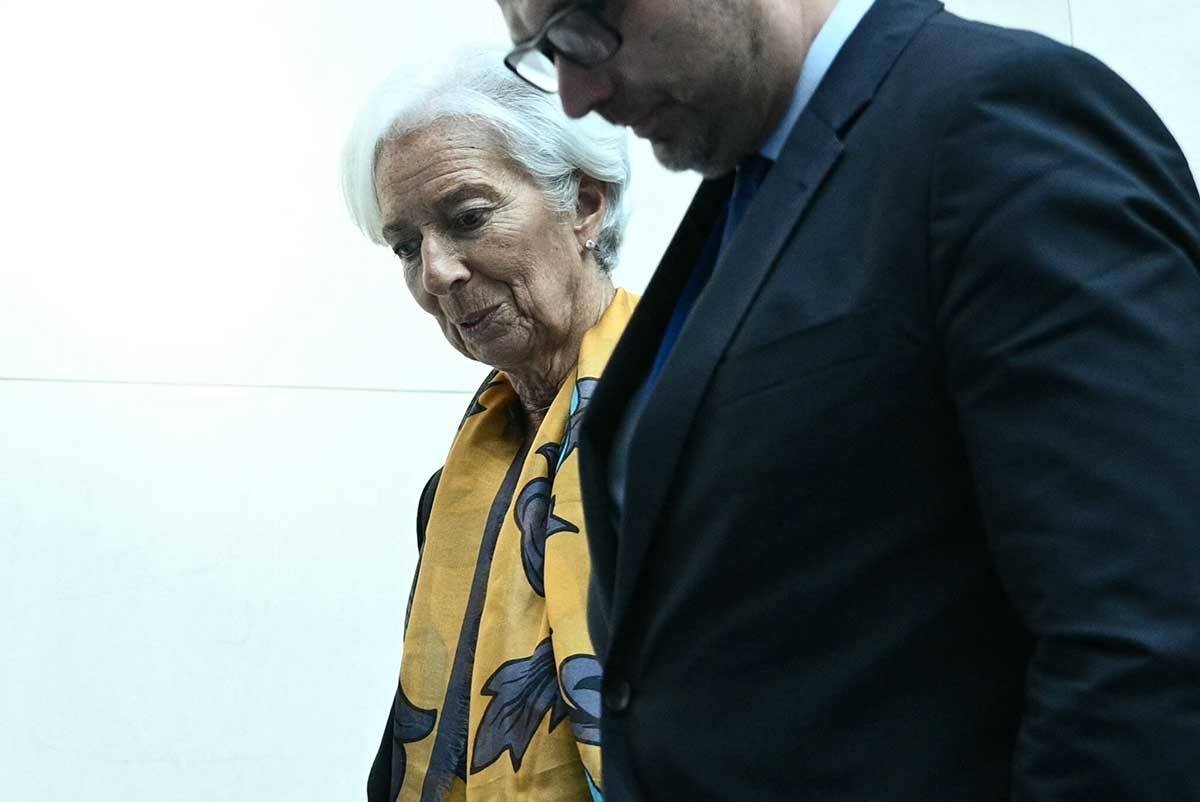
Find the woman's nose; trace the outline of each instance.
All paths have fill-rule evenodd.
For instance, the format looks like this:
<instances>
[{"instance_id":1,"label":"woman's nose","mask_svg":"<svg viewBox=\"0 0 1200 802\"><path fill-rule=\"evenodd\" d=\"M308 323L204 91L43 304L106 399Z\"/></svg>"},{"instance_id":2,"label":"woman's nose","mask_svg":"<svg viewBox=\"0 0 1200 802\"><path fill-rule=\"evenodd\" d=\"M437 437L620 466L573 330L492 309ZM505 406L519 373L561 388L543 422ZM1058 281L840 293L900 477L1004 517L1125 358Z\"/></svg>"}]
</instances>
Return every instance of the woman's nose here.
<instances>
[{"instance_id":1,"label":"woman's nose","mask_svg":"<svg viewBox=\"0 0 1200 802\"><path fill-rule=\"evenodd\" d=\"M572 63L564 58L558 57L556 61L559 85L558 90L564 111L571 118L583 117L588 113L599 108L611 98L613 93L613 82L604 67L585 68Z\"/></svg>"},{"instance_id":2,"label":"woman's nose","mask_svg":"<svg viewBox=\"0 0 1200 802\"><path fill-rule=\"evenodd\" d=\"M422 270L422 280L425 291L436 296L448 294L458 282L466 282L470 277L470 273L456 249L447 246L438 237L428 236L423 239L421 246Z\"/></svg>"}]
</instances>

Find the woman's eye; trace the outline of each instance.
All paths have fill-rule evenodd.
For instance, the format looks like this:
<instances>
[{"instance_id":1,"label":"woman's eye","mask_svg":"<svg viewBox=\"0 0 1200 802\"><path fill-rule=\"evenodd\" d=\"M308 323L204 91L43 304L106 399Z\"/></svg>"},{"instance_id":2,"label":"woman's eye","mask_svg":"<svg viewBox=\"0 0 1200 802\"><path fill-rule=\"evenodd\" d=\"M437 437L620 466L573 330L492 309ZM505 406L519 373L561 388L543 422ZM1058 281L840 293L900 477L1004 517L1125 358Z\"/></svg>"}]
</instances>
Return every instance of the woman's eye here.
<instances>
[{"instance_id":1,"label":"woman's eye","mask_svg":"<svg viewBox=\"0 0 1200 802\"><path fill-rule=\"evenodd\" d=\"M461 230L466 231L472 231L479 228L486 220L486 209L471 209L462 212L457 215L455 219L456 226Z\"/></svg>"},{"instance_id":2,"label":"woman's eye","mask_svg":"<svg viewBox=\"0 0 1200 802\"><path fill-rule=\"evenodd\" d=\"M398 242L393 249L394 253L403 260L408 260L414 257L419 251L420 245L420 241L416 239L411 239Z\"/></svg>"}]
</instances>

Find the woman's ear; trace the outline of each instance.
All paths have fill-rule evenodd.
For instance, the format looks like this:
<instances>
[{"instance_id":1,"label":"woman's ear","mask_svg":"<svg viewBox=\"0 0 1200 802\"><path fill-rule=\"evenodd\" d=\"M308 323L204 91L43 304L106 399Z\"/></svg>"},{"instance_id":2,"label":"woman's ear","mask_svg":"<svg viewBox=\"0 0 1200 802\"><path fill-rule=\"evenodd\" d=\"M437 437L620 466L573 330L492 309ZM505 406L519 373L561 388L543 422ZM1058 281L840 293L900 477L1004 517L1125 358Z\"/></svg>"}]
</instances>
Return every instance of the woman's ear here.
<instances>
[{"instance_id":1,"label":"woman's ear","mask_svg":"<svg viewBox=\"0 0 1200 802\"><path fill-rule=\"evenodd\" d=\"M576 202L576 209L574 229L581 242L588 239L598 240L607 209L607 201L606 184L598 179L580 172L579 186Z\"/></svg>"}]
</instances>

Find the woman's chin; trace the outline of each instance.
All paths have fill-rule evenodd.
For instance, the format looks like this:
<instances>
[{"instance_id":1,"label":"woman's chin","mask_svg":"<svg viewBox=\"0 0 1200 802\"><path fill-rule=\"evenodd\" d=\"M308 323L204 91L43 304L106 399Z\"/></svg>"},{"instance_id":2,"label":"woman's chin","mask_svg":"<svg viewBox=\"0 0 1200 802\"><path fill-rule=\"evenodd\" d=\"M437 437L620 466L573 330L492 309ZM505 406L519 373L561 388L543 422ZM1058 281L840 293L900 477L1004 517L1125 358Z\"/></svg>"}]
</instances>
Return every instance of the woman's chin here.
<instances>
[{"instance_id":1,"label":"woman's chin","mask_svg":"<svg viewBox=\"0 0 1200 802\"><path fill-rule=\"evenodd\" d=\"M514 348L512 343L504 341L509 338L502 337L485 340L477 340L465 338L462 346L458 350L469 358L493 368L508 371L512 366L524 364L526 355L523 350Z\"/></svg>"}]
</instances>

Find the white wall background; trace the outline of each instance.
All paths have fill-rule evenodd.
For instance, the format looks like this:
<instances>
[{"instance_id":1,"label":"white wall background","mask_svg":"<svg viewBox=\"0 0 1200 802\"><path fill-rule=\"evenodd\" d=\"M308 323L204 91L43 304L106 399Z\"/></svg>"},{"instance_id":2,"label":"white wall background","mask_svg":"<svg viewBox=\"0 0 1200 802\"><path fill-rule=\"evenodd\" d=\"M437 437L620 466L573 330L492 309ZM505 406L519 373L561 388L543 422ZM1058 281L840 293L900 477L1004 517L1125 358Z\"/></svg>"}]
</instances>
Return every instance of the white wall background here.
<instances>
[{"instance_id":1,"label":"white wall background","mask_svg":"<svg viewBox=\"0 0 1200 802\"><path fill-rule=\"evenodd\" d=\"M369 89L400 62L432 58L461 40L504 40L499 14L488 0L216 0L202 4L2 0L0 18L0 388L0 799L16 802L72 798L107 802L359 799L395 681L403 610L414 558L412 522L417 492L442 457L481 367L460 358L411 302L386 251L372 247L347 223L337 188L337 156L350 116ZM1149 98L1195 162L1200 159L1200 115L1195 107L1200 59L1190 34L1200 27L1200 7L1184 0L1161 0L1136 8L1109 0L951 0L958 13L1040 31L1101 55ZM634 218L618 281L643 287L697 181L659 170L644 147L635 146Z\"/></svg>"}]
</instances>

